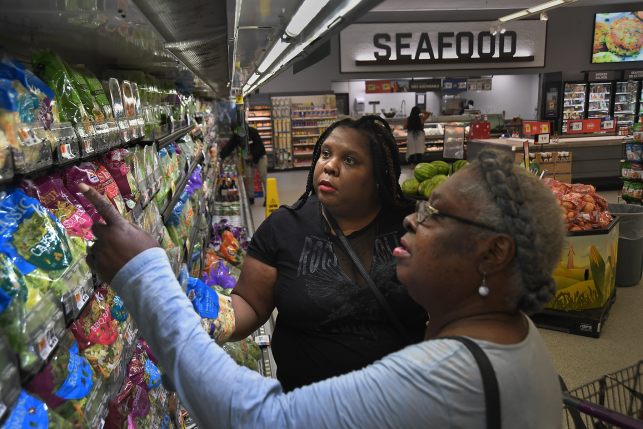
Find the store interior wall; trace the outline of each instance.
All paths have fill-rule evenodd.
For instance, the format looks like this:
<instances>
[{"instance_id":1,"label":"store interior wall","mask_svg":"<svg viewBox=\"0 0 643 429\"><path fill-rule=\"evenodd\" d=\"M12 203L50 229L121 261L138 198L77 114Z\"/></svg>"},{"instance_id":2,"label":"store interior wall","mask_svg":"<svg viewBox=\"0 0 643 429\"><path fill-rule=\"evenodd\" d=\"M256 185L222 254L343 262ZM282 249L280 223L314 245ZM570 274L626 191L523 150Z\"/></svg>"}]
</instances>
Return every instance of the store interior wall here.
<instances>
[{"instance_id":1,"label":"store interior wall","mask_svg":"<svg viewBox=\"0 0 643 429\"><path fill-rule=\"evenodd\" d=\"M461 95L462 98L470 99L474 101L474 106L483 113L498 113L502 114L505 110L505 118L510 119L515 117L519 117L523 119L534 120L537 114L539 75L535 74L531 75L503 75L493 76L492 81L492 91L469 91Z\"/></svg>"},{"instance_id":2,"label":"store interior wall","mask_svg":"<svg viewBox=\"0 0 643 429\"><path fill-rule=\"evenodd\" d=\"M632 68L627 63L615 64L591 64L591 59L593 40L594 14L599 13L635 10L636 5L620 4L612 5L607 4L596 6L561 7L549 11L545 67L533 68L467 70L452 71L448 70L417 72L404 72L340 73L339 48L339 36L333 37L331 43L331 56L295 75L291 67L260 88L260 92L271 93L284 92L331 91L331 83L356 79L401 79L438 77L519 75L523 74L534 75L542 73L565 71L610 70ZM512 10L490 10L472 11L463 10L441 11L370 12L361 17L357 22L421 22L495 20L500 16L510 14Z\"/></svg>"}]
</instances>

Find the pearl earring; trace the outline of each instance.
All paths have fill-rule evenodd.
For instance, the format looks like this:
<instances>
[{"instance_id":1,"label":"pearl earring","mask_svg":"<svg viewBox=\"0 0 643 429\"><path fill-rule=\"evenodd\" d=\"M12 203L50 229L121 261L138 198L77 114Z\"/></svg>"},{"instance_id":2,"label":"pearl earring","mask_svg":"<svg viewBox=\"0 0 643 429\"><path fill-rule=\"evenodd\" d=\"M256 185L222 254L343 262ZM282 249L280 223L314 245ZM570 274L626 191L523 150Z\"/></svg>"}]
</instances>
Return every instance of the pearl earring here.
<instances>
[{"instance_id":1,"label":"pearl earring","mask_svg":"<svg viewBox=\"0 0 643 429\"><path fill-rule=\"evenodd\" d=\"M480 296L484 297L488 296L490 292L488 287L486 285L486 272L483 272L483 276L482 283L478 290L478 292Z\"/></svg>"}]
</instances>

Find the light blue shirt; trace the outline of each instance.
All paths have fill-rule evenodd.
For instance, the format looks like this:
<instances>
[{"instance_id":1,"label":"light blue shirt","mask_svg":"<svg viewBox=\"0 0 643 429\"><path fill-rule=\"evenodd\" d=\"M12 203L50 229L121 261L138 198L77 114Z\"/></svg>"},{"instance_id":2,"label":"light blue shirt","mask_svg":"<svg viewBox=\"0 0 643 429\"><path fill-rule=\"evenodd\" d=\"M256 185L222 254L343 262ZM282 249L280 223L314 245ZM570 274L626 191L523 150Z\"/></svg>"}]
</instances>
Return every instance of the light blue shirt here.
<instances>
[{"instance_id":1,"label":"light blue shirt","mask_svg":"<svg viewBox=\"0 0 643 429\"><path fill-rule=\"evenodd\" d=\"M359 371L331 379L284 394L278 381L238 366L208 335L200 325L200 318L178 284L163 249L155 248L141 253L118 272L110 285L121 296L141 331L173 383L183 403L200 428L382 428L486 428L484 397L480 372L472 354L460 343L453 340L431 340L407 347ZM562 399L556 371L537 330L529 320L529 333L522 343L507 346L476 340L487 354L495 369L501 392L501 408L503 428L562 428Z\"/></svg>"}]
</instances>

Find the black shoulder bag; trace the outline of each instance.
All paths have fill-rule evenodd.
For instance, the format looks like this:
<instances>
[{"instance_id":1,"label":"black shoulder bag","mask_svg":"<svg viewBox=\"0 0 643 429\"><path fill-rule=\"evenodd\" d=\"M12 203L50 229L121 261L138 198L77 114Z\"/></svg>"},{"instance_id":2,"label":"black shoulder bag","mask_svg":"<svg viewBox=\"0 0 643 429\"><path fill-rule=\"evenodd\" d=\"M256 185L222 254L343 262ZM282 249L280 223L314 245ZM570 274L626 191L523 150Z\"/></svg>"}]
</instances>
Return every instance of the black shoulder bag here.
<instances>
[{"instance_id":1,"label":"black shoulder bag","mask_svg":"<svg viewBox=\"0 0 643 429\"><path fill-rule=\"evenodd\" d=\"M351 259L368 286L380 305L384 310L393 326L408 345L413 344L413 342L411 338L404 328L400 321L382 294L378 289L371 277L361 262L361 261L353 249L333 216L329 212L324 209L325 215L344 249Z\"/></svg>"},{"instance_id":2,"label":"black shoulder bag","mask_svg":"<svg viewBox=\"0 0 643 429\"><path fill-rule=\"evenodd\" d=\"M474 357L479 367L482 378L485 397L487 429L501 429L500 396L499 388L495 372L485 352L473 340L463 337L442 337L439 339L452 339L460 342L467 347ZM387 315L392 324L408 345L413 343L410 337L386 300L377 287L343 233L336 220L329 212L324 209L325 215L344 249L351 259L364 279L366 283Z\"/></svg>"}]
</instances>

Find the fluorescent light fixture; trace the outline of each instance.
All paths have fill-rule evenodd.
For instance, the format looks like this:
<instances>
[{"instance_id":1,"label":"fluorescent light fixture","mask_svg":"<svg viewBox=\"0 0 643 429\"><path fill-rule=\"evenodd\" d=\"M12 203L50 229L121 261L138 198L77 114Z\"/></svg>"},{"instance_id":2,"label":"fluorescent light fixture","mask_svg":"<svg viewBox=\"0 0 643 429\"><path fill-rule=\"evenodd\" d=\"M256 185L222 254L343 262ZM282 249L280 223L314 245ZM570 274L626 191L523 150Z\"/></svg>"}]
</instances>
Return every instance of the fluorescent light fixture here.
<instances>
[{"instance_id":1,"label":"fluorescent light fixture","mask_svg":"<svg viewBox=\"0 0 643 429\"><path fill-rule=\"evenodd\" d=\"M500 34L504 34L506 32L506 28L505 28L501 26L499 26L500 30Z\"/></svg>"},{"instance_id":2,"label":"fluorescent light fixture","mask_svg":"<svg viewBox=\"0 0 643 429\"><path fill-rule=\"evenodd\" d=\"M300 34L303 30L317 15L326 4L328 4L329 0L305 0L295 14L286 28L285 33L290 37L294 37Z\"/></svg>"},{"instance_id":3,"label":"fluorescent light fixture","mask_svg":"<svg viewBox=\"0 0 643 429\"><path fill-rule=\"evenodd\" d=\"M540 15L540 20L546 21L548 20L548 16L547 13L543 12Z\"/></svg>"},{"instance_id":4,"label":"fluorescent light fixture","mask_svg":"<svg viewBox=\"0 0 643 429\"><path fill-rule=\"evenodd\" d=\"M535 13L541 11L545 9L551 8L565 3L565 1L563 0L555 0L527 9L530 13Z\"/></svg>"},{"instance_id":5,"label":"fluorescent light fixture","mask_svg":"<svg viewBox=\"0 0 643 429\"><path fill-rule=\"evenodd\" d=\"M497 35L498 31L497 31L496 27L491 27L490 32L493 36Z\"/></svg>"},{"instance_id":6,"label":"fluorescent light fixture","mask_svg":"<svg viewBox=\"0 0 643 429\"><path fill-rule=\"evenodd\" d=\"M252 85L260 76L259 74L255 73L250 78L246 83L246 85Z\"/></svg>"},{"instance_id":7,"label":"fluorescent light fixture","mask_svg":"<svg viewBox=\"0 0 643 429\"><path fill-rule=\"evenodd\" d=\"M258 68L259 73L264 73L272 64L290 45L290 44L281 41L281 39L278 39L264 59Z\"/></svg>"},{"instance_id":8,"label":"fluorescent light fixture","mask_svg":"<svg viewBox=\"0 0 643 429\"><path fill-rule=\"evenodd\" d=\"M528 15L528 12L525 10L523 10L510 15L509 15L499 18L499 21L505 22L511 20L522 17L523 16Z\"/></svg>"}]
</instances>

